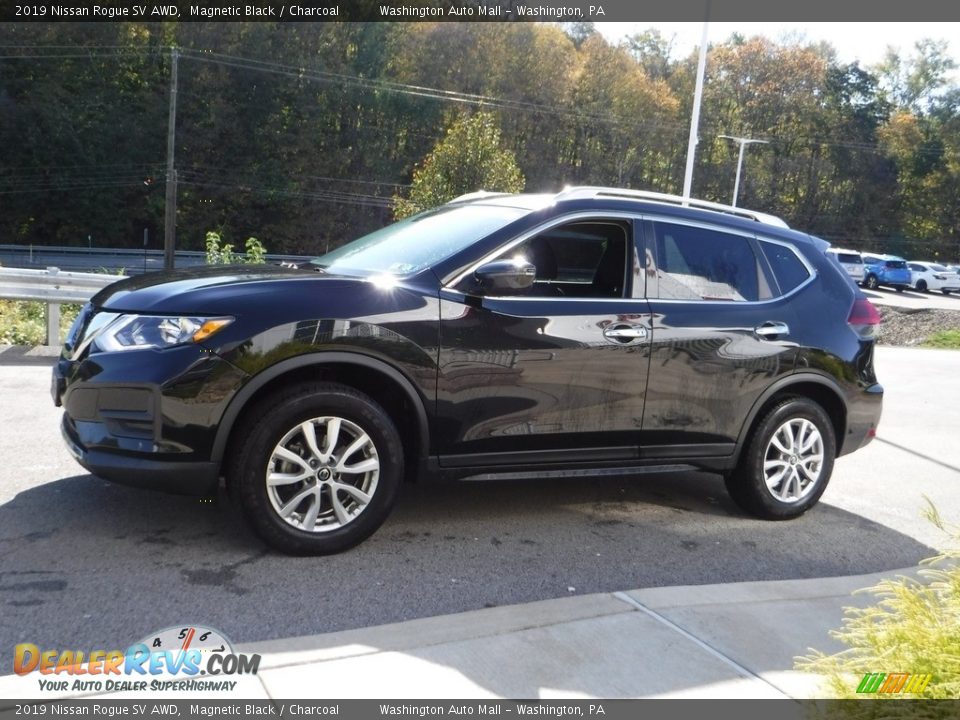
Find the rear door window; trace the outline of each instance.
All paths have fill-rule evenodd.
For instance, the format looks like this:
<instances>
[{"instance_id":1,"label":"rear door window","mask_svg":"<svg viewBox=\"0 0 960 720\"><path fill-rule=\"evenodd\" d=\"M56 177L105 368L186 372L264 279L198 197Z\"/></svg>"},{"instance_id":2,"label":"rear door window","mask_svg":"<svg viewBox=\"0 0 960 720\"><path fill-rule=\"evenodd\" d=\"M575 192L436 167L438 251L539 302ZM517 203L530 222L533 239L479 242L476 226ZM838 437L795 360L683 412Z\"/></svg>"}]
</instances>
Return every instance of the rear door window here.
<instances>
[{"instance_id":1,"label":"rear door window","mask_svg":"<svg viewBox=\"0 0 960 720\"><path fill-rule=\"evenodd\" d=\"M770 298L771 293L749 238L744 236L696 226L662 222L654 222L656 258L647 258L647 275L657 277L657 297L664 299L718 301L753 301Z\"/></svg>"}]
</instances>

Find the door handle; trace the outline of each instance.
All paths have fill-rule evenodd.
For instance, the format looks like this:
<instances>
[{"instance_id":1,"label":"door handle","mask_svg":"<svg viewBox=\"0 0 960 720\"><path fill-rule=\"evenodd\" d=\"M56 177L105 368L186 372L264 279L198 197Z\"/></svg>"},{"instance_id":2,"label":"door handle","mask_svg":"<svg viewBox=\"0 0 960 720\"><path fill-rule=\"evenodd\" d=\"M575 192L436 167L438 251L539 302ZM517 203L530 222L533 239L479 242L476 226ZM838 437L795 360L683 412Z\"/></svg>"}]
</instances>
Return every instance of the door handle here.
<instances>
[{"instance_id":1,"label":"door handle","mask_svg":"<svg viewBox=\"0 0 960 720\"><path fill-rule=\"evenodd\" d=\"M607 338L625 344L637 340L645 339L648 335L647 329L643 326L624 324L613 324L606 327L603 331L603 335Z\"/></svg>"},{"instance_id":2,"label":"door handle","mask_svg":"<svg viewBox=\"0 0 960 720\"><path fill-rule=\"evenodd\" d=\"M789 335L789 328L787 324L782 322L767 322L762 324L754 329L755 334L764 339L772 339L781 336Z\"/></svg>"}]
</instances>

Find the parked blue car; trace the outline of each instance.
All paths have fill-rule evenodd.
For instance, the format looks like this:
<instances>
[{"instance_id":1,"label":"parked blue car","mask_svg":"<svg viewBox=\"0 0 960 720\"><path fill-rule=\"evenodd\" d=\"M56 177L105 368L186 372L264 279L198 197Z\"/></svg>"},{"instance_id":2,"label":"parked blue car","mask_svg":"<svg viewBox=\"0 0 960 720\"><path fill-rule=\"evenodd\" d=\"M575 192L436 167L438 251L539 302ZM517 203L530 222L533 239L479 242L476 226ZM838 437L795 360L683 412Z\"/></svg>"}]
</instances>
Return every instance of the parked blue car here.
<instances>
[{"instance_id":1,"label":"parked blue car","mask_svg":"<svg viewBox=\"0 0 960 720\"><path fill-rule=\"evenodd\" d=\"M911 284L911 273L904 258L892 255L878 255L863 253L864 271L863 285L870 289L876 289L882 285L894 288L897 292L901 292Z\"/></svg>"}]
</instances>

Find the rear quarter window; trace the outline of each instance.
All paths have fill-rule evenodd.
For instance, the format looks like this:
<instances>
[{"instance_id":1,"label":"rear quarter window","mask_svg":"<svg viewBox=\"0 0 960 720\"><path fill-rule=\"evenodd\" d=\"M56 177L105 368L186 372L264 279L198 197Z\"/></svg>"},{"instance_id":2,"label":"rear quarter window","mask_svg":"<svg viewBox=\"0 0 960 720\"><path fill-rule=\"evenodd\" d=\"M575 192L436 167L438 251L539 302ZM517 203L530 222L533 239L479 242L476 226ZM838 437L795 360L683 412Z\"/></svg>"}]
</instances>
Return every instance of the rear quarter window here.
<instances>
[{"instance_id":1,"label":"rear quarter window","mask_svg":"<svg viewBox=\"0 0 960 720\"><path fill-rule=\"evenodd\" d=\"M863 264L863 261L860 255L856 254L848 253L838 253L837 255L840 262L850 264Z\"/></svg>"},{"instance_id":2,"label":"rear quarter window","mask_svg":"<svg viewBox=\"0 0 960 720\"><path fill-rule=\"evenodd\" d=\"M780 295L787 294L801 285L810 277L810 272L791 247L761 240L760 244L773 272L780 289Z\"/></svg>"}]
</instances>

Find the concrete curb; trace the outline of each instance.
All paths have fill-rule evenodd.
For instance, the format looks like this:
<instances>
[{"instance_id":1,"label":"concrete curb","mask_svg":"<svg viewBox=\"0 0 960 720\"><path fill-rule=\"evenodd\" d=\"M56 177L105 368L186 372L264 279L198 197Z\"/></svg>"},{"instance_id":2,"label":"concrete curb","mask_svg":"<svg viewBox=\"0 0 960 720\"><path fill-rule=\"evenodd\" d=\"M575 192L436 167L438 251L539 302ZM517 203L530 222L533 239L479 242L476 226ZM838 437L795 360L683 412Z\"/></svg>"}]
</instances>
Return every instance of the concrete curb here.
<instances>
[{"instance_id":1,"label":"concrete curb","mask_svg":"<svg viewBox=\"0 0 960 720\"><path fill-rule=\"evenodd\" d=\"M243 677L231 697L347 699L354 698L511 698L515 699L616 698L808 698L820 696L819 678L793 670L794 658L814 648L830 653L842 648L828 633L841 625L844 607L871 604L873 596L852 593L898 575L917 577L917 567L858 576L669 587L578 596L479 610L334 633L238 644L238 652L262 654L259 675ZM38 696L48 700L89 695L81 692L38 693L36 676L10 676L0 678L0 697L23 699ZM199 693L98 693L102 698L199 698Z\"/></svg>"}]
</instances>

